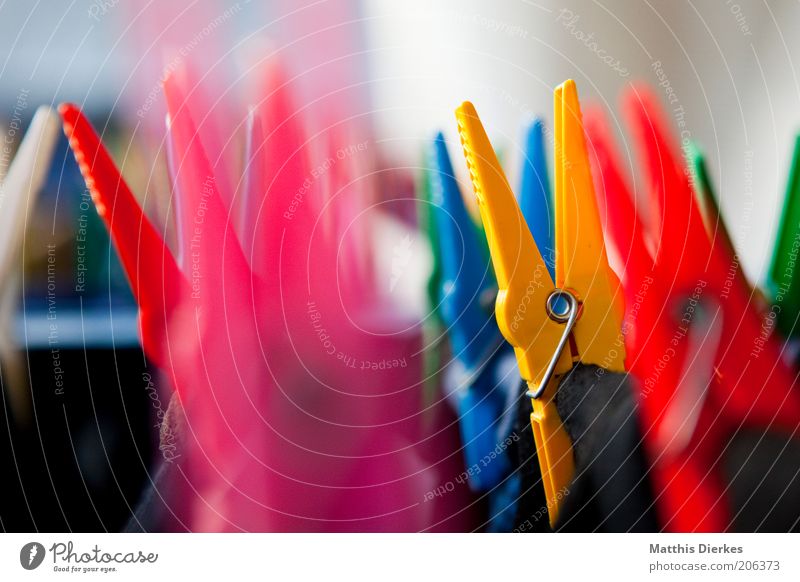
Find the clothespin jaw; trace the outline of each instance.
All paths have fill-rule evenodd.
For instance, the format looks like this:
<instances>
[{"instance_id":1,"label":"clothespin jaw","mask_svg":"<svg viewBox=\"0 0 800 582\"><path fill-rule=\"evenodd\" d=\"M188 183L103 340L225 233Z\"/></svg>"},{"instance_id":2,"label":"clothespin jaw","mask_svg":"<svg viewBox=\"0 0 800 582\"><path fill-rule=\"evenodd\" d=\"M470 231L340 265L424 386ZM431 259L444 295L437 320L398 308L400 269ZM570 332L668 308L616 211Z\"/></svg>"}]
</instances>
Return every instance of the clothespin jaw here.
<instances>
[{"instance_id":1,"label":"clothespin jaw","mask_svg":"<svg viewBox=\"0 0 800 582\"><path fill-rule=\"evenodd\" d=\"M573 357L585 364L595 364L615 372L624 372L625 351L621 339L622 319L624 315L624 302L619 280L609 267L589 162L576 86L573 80L568 80L555 90L555 169L556 253L556 286L573 292L581 303L580 323L573 332L575 353Z\"/></svg>"},{"instance_id":2,"label":"clothespin jaw","mask_svg":"<svg viewBox=\"0 0 800 582\"><path fill-rule=\"evenodd\" d=\"M495 280L480 243L475 225L469 215L456 180L444 137L440 132L433 142L431 181L431 215L441 261L441 280L439 292L442 319L446 327L453 356L464 373L451 376L459 383L455 392L459 407L459 425L464 445L464 454L467 467L476 466L494 450L505 435L498 440L497 427L503 414L506 397L499 386L495 386L489 372L490 362L502 339L493 318L484 306L484 297L495 290ZM501 455L477 474L469 477L472 490L485 491L497 486L507 474L510 467L507 456Z\"/></svg>"},{"instance_id":3,"label":"clothespin jaw","mask_svg":"<svg viewBox=\"0 0 800 582\"><path fill-rule=\"evenodd\" d=\"M526 222L537 245L548 267L551 277L555 279L555 260L553 202L548 175L546 148L544 137L543 122L537 117L528 128L526 134L524 158L522 167L519 197L519 205Z\"/></svg>"},{"instance_id":4,"label":"clothespin jaw","mask_svg":"<svg viewBox=\"0 0 800 582\"><path fill-rule=\"evenodd\" d=\"M623 109L641 154L640 171L646 178L646 188L651 206L651 219L645 226L655 244L653 255L657 269L674 276L672 285L688 290L692 289L696 283L696 277L682 278L688 272L705 269L711 252L711 247L679 148L677 141L670 133L656 96L646 87L632 86L623 96Z\"/></svg>"},{"instance_id":5,"label":"clothespin jaw","mask_svg":"<svg viewBox=\"0 0 800 582\"><path fill-rule=\"evenodd\" d=\"M714 246L718 247L724 259L729 266L729 273L733 271L735 281L749 297L755 296L759 308L765 306L766 302L761 291L750 284L741 268L736 250L727 228L720 209L719 200L713 188L706 164L705 156L700 148L694 143L690 142L687 149L687 153L691 164L694 188L699 204L703 221L709 238Z\"/></svg>"},{"instance_id":6,"label":"clothespin jaw","mask_svg":"<svg viewBox=\"0 0 800 582\"><path fill-rule=\"evenodd\" d=\"M732 260L736 253L735 249L722 217L717 197L712 187L706 164L705 157L703 153L696 144L689 142L687 149L687 156L690 162L694 188L707 234L712 243L720 245L727 260Z\"/></svg>"},{"instance_id":7,"label":"clothespin jaw","mask_svg":"<svg viewBox=\"0 0 800 582\"><path fill-rule=\"evenodd\" d=\"M26 214L34 204L45 181L59 133L59 118L50 107L40 106L37 110L10 166L6 175L0 178L0 204L2 211L0 218L0 281L6 280L17 261L17 256L23 237L23 232L27 221Z\"/></svg>"},{"instance_id":8,"label":"clothespin jaw","mask_svg":"<svg viewBox=\"0 0 800 582\"><path fill-rule=\"evenodd\" d=\"M771 263L769 281L770 292L773 303L780 306L777 322L778 327L785 337L797 337L800 333L800 270L793 267L797 256L796 241L800 239L800 133L796 139L786 191L783 209Z\"/></svg>"},{"instance_id":9,"label":"clothespin jaw","mask_svg":"<svg viewBox=\"0 0 800 582\"><path fill-rule=\"evenodd\" d=\"M462 145L481 214L499 289L496 301L496 318L502 334L515 348L521 376L529 382L538 385L552 357L543 346L556 346L562 334L561 326L546 316L547 298L555 286L516 201L513 193L473 105L465 101L456 112ZM556 373L568 371L571 366L568 356L563 355Z\"/></svg>"},{"instance_id":10,"label":"clothespin jaw","mask_svg":"<svg viewBox=\"0 0 800 582\"><path fill-rule=\"evenodd\" d=\"M627 183L623 170L625 166L614 145L612 134L605 113L597 107L584 110L583 115L585 134L590 143L595 173L596 198L601 215L605 221L604 231L623 265L623 285L629 309L637 304L636 297L653 274L653 260L645 235L645 230L639 215L633 194ZM628 334L626 341L632 337Z\"/></svg>"},{"instance_id":11,"label":"clothespin jaw","mask_svg":"<svg viewBox=\"0 0 800 582\"><path fill-rule=\"evenodd\" d=\"M441 284L441 261L437 230L434 224L434 211L432 197L432 183L435 166L432 154L426 148L423 157L421 176L419 180L420 200L417 206L419 226L427 236L431 246L432 262L431 270L426 289L429 307L435 312L438 307Z\"/></svg>"},{"instance_id":12,"label":"clothespin jaw","mask_svg":"<svg viewBox=\"0 0 800 582\"><path fill-rule=\"evenodd\" d=\"M116 247L138 305L143 348L159 367L166 362L164 330L168 319L185 294L186 282L173 256L160 235L146 216L94 129L78 107L72 104L61 104L59 108L65 134L96 207L98 213L108 229Z\"/></svg>"},{"instance_id":13,"label":"clothespin jaw","mask_svg":"<svg viewBox=\"0 0 800 582\"><path fill-rule=\"evenodd\" d=\"M440 291L442 316L447 326L453 353L469 370L475 370L485 363L488 353L502 340L495 324L482 305L485 295L493 292L496 285L491 269L483 257L475 226L466 209L455 175L443 135L439 134L433 143L434 170L431 177L431 194L433 222L436 231L441 263L441 287Z\"/></svg>"},{"instance_id":14,"label":"clothespin jaw","mask_svg":"<svg viewBox=\"0 0 800 582\"><path fill-rule=\"evenodd\" d=\"M8 330L10 311L7 307L16 307L14 280L21 264L20 252L31 212L46 180L59 134L59 118L49 106L39 106L36 111L9 167L0 167L0 279L4 286L0 294L0 327L4 332ZM24 370L12 364L3 370L10 403L14 417L23 422L30 422L31 402L27 384L24 380ZM0 338L0 357L4 364L8 362L5 358L11 350L17 350L16 342L7 336ZM10 140L8 135L3 149L7 155Z\"/></svg>"},{"instance_id":15,"label":"clothespin jaw","mask_svg":"<svg viewBox=\"0 0 800 582\"><path fill-rule=\"evenodd\" d=\"M547 376L560 375L571 369L571 360L563 347L564 327L548 316L548 303L555 288L545 263L534 241L483 127L472 104L465 101L456 113L463 148L487 237L499 288L496 304L496 316L501 332L514 348L521 374L538 397L533 399L532 423L551 526L557 522L561 499L574 474L574 464L570 440L561 422L554 399L558 382L543 383Z\"/></svg>"}]
</instances>

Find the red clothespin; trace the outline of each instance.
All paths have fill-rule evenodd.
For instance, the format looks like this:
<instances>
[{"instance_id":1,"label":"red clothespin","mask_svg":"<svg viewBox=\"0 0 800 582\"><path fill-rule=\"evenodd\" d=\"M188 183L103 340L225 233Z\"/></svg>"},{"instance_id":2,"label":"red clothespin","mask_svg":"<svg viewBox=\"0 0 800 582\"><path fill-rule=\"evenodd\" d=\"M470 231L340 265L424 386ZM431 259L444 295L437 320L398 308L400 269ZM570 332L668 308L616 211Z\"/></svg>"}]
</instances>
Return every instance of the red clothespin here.
<instances>
[{"instance_id":1,"label":"red clothespin","mask_svg":"<svg viewBox=\"0 0 800 582\"><path fill-rule=\"evenodd\" d=\"M216 285L215 279L223 280L222 273L229 279L235 277L248 281L250 269L231 225L231 211L223 199L215 170L210 163L180 85L174 77L170 76L164 81L164 90L167 102L168 114L167 129L172 153L176 156L171 165L176 175L172 176L178 194L176 204L178 229L180 236L182 269L192 285L192 298L198 298L202 287L210 292L221 288Z\"/></svg>"},{"instance_id":2,"label":"red clothespin","mask_svg":"<svg viewBox=\"0 0 800 582\"><path fill-rule=\"evenodd\" d=\"M237 110L232 104L229 94L220 95L218 90L214 90L214 80L221 81L220 73L205 69L202 74L190 59L183 62L171 72L164 82L164 91L168 98L172 94L172 102L168 104L169 115L174 119L184 113L193 120L195 131L193 138L199 143L208 156L208 164L214 175L217 189L226 208L231 209L235 207L235 193L239 183L238 174L232 161L239 156L238 144L234 137L236 125L233 121Z\"/></svg>"},{"instance_id":3,"label":"red clothespin","mask_svg":"<svg viewBox=\"0 0 800 582\"><path fill-rule=\"evenodd\" d=\"M624 166L620 161L613 143L613 138L604 112L599 107L588 107L584 114L584 128L587 136L589 155L594 169L593 174L598 207L604 224L604 231L621 265L620 273L625 301L626 311L622 326L626 348L626 368L632 372L641 362L639 355L643 342L647 340L649 331L639 324L640 312L650 306L644 300L654 282L653 275L653 260L640 218L640 209L628 186L622 170Z\"/></svg>"},{"instance_id":4,"label":"red clothespin","mask_svg":"<svg viewBox=\"0 0 800 582\"><path fill-rule=\"evenodd\" d=\"M636 138L656 220L648 227L656 245L654 283L644 300L652 307L642 310L638 325L651 332L639 356L643 361L633 367L639 381L643 431L653 467L653 475L660 514L666 529L676 531L723 531L730 526L731 518L718 463L729 441L740 428L749 427L796 436L800 425L800 396L794 387L795 376L782 361L781 348L773 337L763 335L761 320L742 287L724 285L729 268L718 246L711 244L678 149L668 131L656 99L643 88L633 88L626 96L624 106Z\"/></svg>"},{"instance_id":5,"label":"red clothespin","mask_svg":"<svg viewBox=\"0 0 800 582\"><path fill-rule=\"evenodd\" d=\"M165 329L169 318L185 292L186 283L170 250L144 213L111 157L89 122L77 106L63 103L59 108L67 138L99 214L111 234L139 308L140 329L143 347L148 356L159 366L165 362Z\"/></svg>"},{"instance_id":6,"label":"red clothespin","mask_svg":"<svg viewBox=\"0 0 800 582\"><path fill-rule=\"evenodd\" d=\"M255 272L263 276L278 263L283 229L275 221L282 221L294 227L301 222L307 222L305 214L297 211L302 204L308 204L316 176L312 175L308 159L308 142L290 88L290 81L275 57L258 67L258 81L255 92L257 101L253 104L248 121L248 149L245 172L247 185L240 209L242 244Z\"/></svg>"}]
</instances>

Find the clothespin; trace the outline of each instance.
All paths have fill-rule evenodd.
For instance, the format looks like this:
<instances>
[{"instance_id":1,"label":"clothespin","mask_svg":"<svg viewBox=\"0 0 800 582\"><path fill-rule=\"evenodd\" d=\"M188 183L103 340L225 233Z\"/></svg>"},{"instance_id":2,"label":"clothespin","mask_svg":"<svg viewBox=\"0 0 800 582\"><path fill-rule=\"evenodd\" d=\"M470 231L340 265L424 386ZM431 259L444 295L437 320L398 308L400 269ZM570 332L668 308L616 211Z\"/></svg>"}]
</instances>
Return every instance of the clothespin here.
<instances>
[{"instance_id":1,"label":"clothespin","mask_svg":"<svg viewBox=\"0 0 800 582\"><path fill-rule=\"evenodd\" d=\"M531 418L551 525L557 522L563 490L569 486L574 470L571 442L558 414L554 400L560 378L572 368L573 363L596 364L612 371L624 372L625 348L608 349L619 340L623 306L616 278L608 266L586 149L575 82L569 80L555 90L555 193L556 278L554 282L522 215L506 178L472 104L464 103L456 112L463 148L486 231L499 287L495 315L503 335L514 346L521 375L528 383L533 406Z\"/></svg>"},{"instance_id":2,"label":"clothespin","mask_svg":"<svg viewBox=\"0 0 800 582\"><path fill-rule=\"evenodd\" d=\"M172 93L170 115L173 119L183 114L192 119L197 134L193 137L206 153L222 202L230 211L233 207L237 180L233 179L237 174L231 161L239 154L236 141L230 137L233 133L231 119L234 114L235 109L230 102L231 96L229 91L221 92L210 82L214 73L222 74L217 70L202 70L191 60L179 59L179 66L173 69L164 81L164 93L169 100ZM180 96L180 100L176 102L175 95Z\"/></svg>"},{"instance_id":3,"label":"clothespin","mask_svg":"<svg viewBox=\"0 0 800 582\"><path fill-rule=\"evenodd\" d=\"M796 392L794 375L781 359L781 349L774 337L763 333L761 316L753 307L751 298L740 285L726 285L728 266L720 246L710 241L676 142L668 132L655 97L643 88L632 88L624 105L643 158L642 168L656 218L649 233L658 241L653 274L654 281L648 290L637 323L652 333L642 350L635 371L641 389L640 408L645 440L653 465L652 477L659 493L658 509L666 529L673 531L719 531L729 528L731 519L725 499L727 491L718 466L732 438L743 428L779 432L792 438L800 428L800 394Z\"/></svg>"},{"instance_id":4,"label":"clothespin","mask_svg":"<svg viewBox=\"0 0 800 582\"><path fill-rule=\"evenodd\" d=\"M777 326L785 337L800 337L800 269L793 267L798 255L797 246L800 239L800 134L796 139L788 180L782 214L774 247L768 281L769 290L773 304L777 306Z\"/></svg>"},{"instance_id":5,"label":"clothespin","mask_svg":"<svg viewBox=\"0 0 800 582\"><path fill-rule=\"evenodd\" d=\"M307 157L309 147L290 88L289 81L276 57L254 66L258 79L257 100L250 109L247 121L247 141L244 195L239 208L239 231L243 249L255 273L263 277L278 260L283 230L272 223L268 206L291 207L297 204L297 197L312 197L310 190L311 171Z\"/></svg>"},{"instance_id":6,"label":"clothespin","mask_svg":"<svg viewBox=\"0 0 800 582\"><path fill-rule=\"evenodd\" d=\"M176 213L181 251L181 266L186 277L192 280L192 296L199 296L199 286L211 290L219 290L212 279L231 281L234 277L246 280L250 272L249 266L233 228L232 223L234 217L224 198L223 192L217 179L216 167L212 164L201 140L202 133L198 130L187 103L188 99L178 77L170 76L164 82L164 89L167 105L167 138L170 145L169 153L177 158L170 165L176 173L172 177L177 194ZM198 250L201 246L208 249L202 256L210 270L196 281L193 275L192 252ZM208 244L207 232L224 233L221 239L223 244ZM222 277L223 271L228 276Z\"/></svg>"},{"instance_id":7,"label":"clothespin","mask_svg":"<svg viewBox=\"0 0 800 582\"><path fill-rule=\"evenodd\" d=\"M729 284L738 284L744 292L753 297L763 307L766 303L759 290L750 285L745 275L734 245L721 213L718 199L711 182L706 163L704 154L696 144L688 143L687 156L690 160L692 181L708 236L714 245L718 246L721 254L728 264Z\"/></svg>"},{"instance_id":8,"label":"clothespin","mask_svg":"<svg viewBox=\"0 0 800 582\"><path fill-rule=\"evenodd\" d=\"M422 355L422 405L428 410L441 395L440 373L442 358L441 343L445 335L440 312L441 268L440 249L437 232L434 223L433 213L437 211L433 206L431 191L435 164L429 148L425 147L421 157L421 166L416 185L420 195L417 205L417 216L419 229L428 237L431 253L432 263L426 286L427 305L429 312L422 322L422 338L424 349Z\"/></svg>"},{"instance_id":9,"label":"clothespin","mask_svg":"<svg viewBox=\"0 0 800 582\"><path fill-rule=\"evenodd\" d=\"M456 179L443 135L439 133L434 142L434 170L431 175L431 212L436 232L441 263L440 313L447 330L453 357L461 373L453 375L460 417L459 421L467 468L477 466L482 469L470 477L470 486L477 491L491 490L505 477L511 465L506 455L497 456L491 462L481 465L481 460L490 455L507 435L499 435L498 426L506 408L507 397L492 375L490 361L498 353L502 338L491 314L485 307L487 294L493 296L496 289L494 278L488 263L483 260L475 226L467 211Z\"/></svg>"},{"instance_id":10,"label":"clothespin","mask_svg":"<svg viewBox=\"0 0 800 582\"><path fill-rule=\"evenodd\" d=\"M63 103L59 108L65 133L98 212L109 231L119 255L139 308L140 329L144 351L159 366L166 362L164 331L169 318L185 293L187 284L173 256L160 235L145 215L112 159L89 122L77 106Z\"/></svg>"},{"instance_id":11,"label":"clothespin","mask_svg":"<svg viewBox=\"0 0 800 582\"><path fill-rule=\"evenodd\" d=\"M526 139L519 194L519 205L526 222L537 245L547 265L551 278L555 278L553 211L543 129L543 121L537 117L529 126L526 133Z\"/></svg>"},{"instance_id":12,"label":"clothespin","mask_svg":"<svg viewBox=\"0 0 800 582\"><path fill-rule=\"evenodd\" d=\"M50 107L43 106L38 108L0 186L0 352L11 403L16 418L20 420L29 418L26 371L14 356L18 350L10 328L12 318L18 304L18 279L21 251L31 209L35 207L36 201L44 184L58 137L58 117Z\"/></svg>"},{"instance_id":13,"label":"clothespin","mask_svg":"<svg viewBox=\"0 0 800 582\"><path fill-rule=\"evenodd\" d=\"M266 167L265 156L261 152L265 140L264 131L255 106L250 106L248 112L245 124L246 132L244 155L245 164L243 182L243 194L240 206L239 216L236 226L242 241L242 247L251 265L255 266L254 248L255 236L255 230L265 197L263 189L269 178ZM176 169L172 169L170 174L177 175Z\"/></svg>"},{"instance_id":14,"label":"clothespin","mask_svg":"<svg viewBox=\"0 0 800 582\"><path fill-rule=\"evenodd\" d=\"M643 301L653 283L653 260L633 194L626 182L605 114L600 108L590 107L584 111L584 125L587 137L590 143L591 159L593 163L598 208L604 221L604 230L622 266L620 273L626 305L626 314L623 325L627 358L626 369L632 370L642 361L638 356L643 343L649 337L649 331L639 323L641 309L647 309L647 304Z\"/></svg>"},{"instance_id":15,"label":"clothespin","mask_svg":"<svg viewBox=\"0 0 800 582\"><path fill-rule=\"evenodd\" d=\"M26 213L33 206L46 177L58 135L58 118L50 107L39 107L0 187L0 262L0 281L6 281L22 241L22 232L26 224Z\"/></svg>"},{"instance_id":16,"label":"clothespin","mask_svg":"<svg viewBox=\"0 0 800 582\"><path fill-rule=\"evenodd\" d=\"M624 166L619 159L608 122L603 111L595 107L589 107L584 112L584 127L591 146L591 160L593 164L598 208L604 223L604 230L613 242L623 267L621 275L623 281L640 281L652 272L653 261L638 208L633 194L626 181L623 170ZM632 302L633 297L626 297L626 303Z\"/></svg>"},{"instance_id":17,"label":"clothespin","mask_svg":"<svg viewBox=\"0 0 800 582\"><path fill-rule=\"evenodd\" d=\"M430 243L432 259L431 270L426 289L430 308L434 313L438 310L441 285L441 254L437 230L435 226L433 201L432 195L434 175L436 171L436 164L435 155L426 149L418 186L421 194L421 198L418 207L419 226L427 236Z\"/></svg>"}]
</instances>

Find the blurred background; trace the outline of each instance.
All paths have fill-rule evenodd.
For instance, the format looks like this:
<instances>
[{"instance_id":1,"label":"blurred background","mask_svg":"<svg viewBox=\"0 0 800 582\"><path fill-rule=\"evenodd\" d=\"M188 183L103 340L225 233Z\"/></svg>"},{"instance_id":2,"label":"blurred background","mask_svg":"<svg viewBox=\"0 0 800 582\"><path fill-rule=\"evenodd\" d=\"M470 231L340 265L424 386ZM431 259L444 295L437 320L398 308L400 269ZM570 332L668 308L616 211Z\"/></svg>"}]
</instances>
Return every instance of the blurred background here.
<instances>
[{"instance_id":1,"label":"blurred background","mask_svg":"<svg viewBox=\"0 0 800 582\"><path fill-rule=\"evenodd\" d=\"M800 54L800 4L791 1L723 0L712 3L667 0L558 2L514 0L498 3L456 0L392 2L388 0L248 1L199 0L166 7L153 0L74 0L62 3L9 0L0 5L0 127L8 150L0 162L3 175L37 106L72 101L82 106L102 133L132 187L153 217L166 214L152 194L166 188L163 148L164 107L160 81L185 58L208 64L200 74L235 80L252 51L275 51L295 74L291 80L313 123L330 124L329 115L356 119L362 132L376 141L380 164L410 183L425 147L437 129L456 141L453 109L464 100L473 100L513 176L523 143L523 125L537 115L552 120L552 89L567 78L575 78L583 101L598 103L611 113L621 145L626 143L616 104L622 87L641 81L655 86L680 136L705 149L724 215L748 277L761 282L768 266L795 134L800 126L800 85L794 55ZM29 210L19 271L3 281L3 420L0 461L4 477L0 530L115 530L123 526L147 481L157 433L150 419L163 404L138 345L135 305L106 232L86 198L85 186L62 137L39 199ZM57 338L52 336L52 305L57 311ZM85 273L77 270L79 251L85 254ZM55 272L48 271L48 256L54 256ZM57 385L59 369L67 388ZM461 163L456 167L468 189ZM631 169L636 162L625 147ZM222 99L227 84L217 85Z\"/></svg>"},{"instance_id":2,"label":"blurred background","mask_svg":"<svg viewBox=\"0 0 800 582\"><path fill-rule=\"evenodd\" d=\"M666 104L668 90L675 94L670 109L685 122L687 135L707 150L725 214L749 275L760 279L779 208L793 137L797 129L800 82L793 57L800 48L796 25L800 9L794 2L723 1L709 4L678 1L552 3L515 0L501 3L443 0L435 3L413 0L399 4L386 0L342 2L252 2L198 1L173 9L127 0L78 0L58 6L12 0L1 7L0 92L3 117L8 119L21 91L27 91L28 118L37 104L69 100L84 105L97 116L125 121L119 129L131 132L130 107L144 105L166 62L167 47L198 55L216 42L230 48L231 55L260 35L299 72L297 83L315 91L336 91L336 87L314 87L322 66L341 70L337 85L358 85L383 148L398 165L414 162L424 140L440 127L454 136L453 110L462 100L472 100L511 157L520 150L522 120L538 114L551 118L551 88L566 78L575 78L584 99L599 102L615 114L620 88L635 81L659 85ZM744 167L752 152L753 192L745 192ZM226 68L236 59L232 57L213 66Z\"/></svg>"}]
</instances>

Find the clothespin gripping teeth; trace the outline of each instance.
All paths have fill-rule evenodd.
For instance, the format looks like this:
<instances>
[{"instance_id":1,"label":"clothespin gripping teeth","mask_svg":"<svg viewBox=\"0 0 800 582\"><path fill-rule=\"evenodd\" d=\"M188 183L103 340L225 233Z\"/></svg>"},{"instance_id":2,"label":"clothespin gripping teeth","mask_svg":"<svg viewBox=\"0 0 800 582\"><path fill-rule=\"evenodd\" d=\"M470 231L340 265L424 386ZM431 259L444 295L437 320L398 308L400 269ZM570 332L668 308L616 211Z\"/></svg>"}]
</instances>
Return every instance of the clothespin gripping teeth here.
<instances>
[{"instance_id":1,"label":"clothespin gripping teeth","mask_svg":"<svg viewBox=\"0 0 800 582\"><path fill-rule=\"evenodd\" d=\"M143 348L159 367L167 364L166 325L172 313L186 294L187 284L172 254L155 228L146 216L99 137L80 109L72 104L61 104L59 108L65 133L98 212L107 227L116 247L138 305Z\"/></svg>"}]
</instances>

